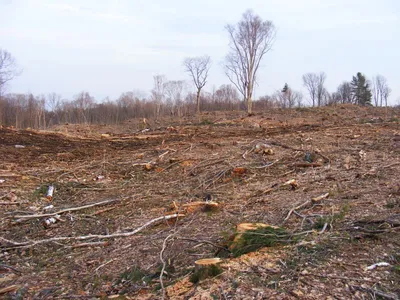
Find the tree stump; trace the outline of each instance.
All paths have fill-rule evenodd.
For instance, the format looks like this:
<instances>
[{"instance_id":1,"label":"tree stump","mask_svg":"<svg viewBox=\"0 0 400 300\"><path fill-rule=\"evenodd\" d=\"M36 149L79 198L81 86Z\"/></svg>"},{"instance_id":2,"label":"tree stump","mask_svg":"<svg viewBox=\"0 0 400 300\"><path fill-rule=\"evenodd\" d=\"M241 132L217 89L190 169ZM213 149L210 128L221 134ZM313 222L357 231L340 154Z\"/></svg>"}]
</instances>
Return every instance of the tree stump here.
<instances>
[{"instance_id":1,"label":"tree stump","mask_svg":"<svg viewBox=\"0 0 400 300\"><path fill-rule=\"evenodd\" d=\"M190 276L190 280L192 283L196 283L206 278L211 278L216 276L222 273L222 268L218 265L223 262L221 258L205 258L207 259L202 259L195 261L195 272Z\"/></svg>"}]
</instances>

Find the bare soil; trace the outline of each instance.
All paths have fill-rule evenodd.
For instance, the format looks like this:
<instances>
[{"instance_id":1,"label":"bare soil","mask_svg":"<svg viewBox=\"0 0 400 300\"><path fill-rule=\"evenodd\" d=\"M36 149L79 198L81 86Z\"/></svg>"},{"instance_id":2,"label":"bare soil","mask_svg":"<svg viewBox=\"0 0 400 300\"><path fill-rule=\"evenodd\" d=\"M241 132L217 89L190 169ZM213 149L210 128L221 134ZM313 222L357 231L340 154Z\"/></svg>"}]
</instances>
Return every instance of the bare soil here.
<instances>
[{"instance_id":1,"label":"bare soil","mask_svg":"<svg viewBox=\"0 0 400 300\"><path fill-rule=\"evenodd\" d=\"M136 120L113 126L67 124L43 131L0 129L0 296L9 299L68 299L75 298L162 299L163 293L160 283L160 273L163 266L160 253L165 261L163 281L165 298L174 299L380 299L398 299L400 295L400 123L400 111L395 109L364 108L347 105L314 109L275 110L247 116L239 112L206 113L186 119ZM234 258L227 247L236 225L244 222L269 224L282 227L300 237L295 243L265 248ZM222 273L194 284L189 281L197 259L222 256ZM79 240L73 237L92 235L103 236L131 232L153 219L180 212L184 217L155 223L130 236ZM54 224L44 225L45 217L25 219L19 216L50 213L107 200L116 201L80 210L61 213ZM186 204L209 200L218 202L219 210L184 209ZM330 195L320 203L295 210L284 222L290 210L301 204L325 193ZM54 197L50 202L45 196L49 185L55 185ZM281 183L296 179L297 189L282 187ZM34 244L38 241L58 237L71 237L67 239ZM257 151L265 146L272 150L268 155ZM49 204L55 207L44 210Z\"/></svg>"}]
</instances>

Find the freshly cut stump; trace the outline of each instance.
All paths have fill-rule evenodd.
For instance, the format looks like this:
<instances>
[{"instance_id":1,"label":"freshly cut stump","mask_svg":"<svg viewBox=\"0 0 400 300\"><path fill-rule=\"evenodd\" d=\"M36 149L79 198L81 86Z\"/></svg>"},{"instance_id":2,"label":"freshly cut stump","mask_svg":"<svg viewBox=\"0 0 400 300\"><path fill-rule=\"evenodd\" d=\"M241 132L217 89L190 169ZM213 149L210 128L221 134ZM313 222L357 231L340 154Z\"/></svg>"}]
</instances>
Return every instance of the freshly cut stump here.
<instances>
[{"instance_id":1,"label":"freshly cut stump","mask_svg":"<svg viewBox=\"0 0 400 300\"><path fill-rule=\"evenodd\" d=\"M195 261L195 272L190 276L190 280L192 283L196 283L204 279L214 277L222 273L222 268L218 265L222 262L221 258L208 258L206 259L202 259Z\"/></svg>"},{"instance_id":2,"label":"freshly cut stump","mask_svg":"<svg viewBox=\"0 0 400 300\"><path fill-rule=\"evenodd\" d=\"M236 229L236 233L232 244L230 248L234 247L235 242L236 242L241 238L242 234L243 233L247 231L256 230L260 228L265 228L269 227L274 229L278 229L279 227L263 223L241 223L237 225Z\"/></svg>"},{"instance_id":3,"label":"freshly cut stump","mask_svg":"<svg viewBox=\"0 0 400 300\"><path fill-rule=\"evenodd\" d=\"M219 203L212 201L199 201L195 202L189 203L183 205L182 207L188 212L194 212L199 210L208 211L215 211L219 209Z\"/></svg>"},{"instance_id":4,"label":"freshly cut stump","mask_svg":"<svg viewBox=\"0 0 400 300\"><path fill-rule=\"evenodd\" d=\"M229 250L233 250L239 245L241 241L242 235L248 231L253 231L262 228L269 228L279 230L279 227L276 226L263 223L241 223L236 226L236 230L235 234L233 238L231 238L232 242L229 247Z\"/></svg>"},{"instance_id":5,"label":"freshly cut stump","mask_svg":"<svg viewBox=\"0 0 400 300\"><path fill-rule=\"evenodd\" d=\"M217 257L218 258L210 258L202 259L195 261L195 264L196 270L212 265L217 265L222 262L222 259Z\"/></svg>"}]
</instances>

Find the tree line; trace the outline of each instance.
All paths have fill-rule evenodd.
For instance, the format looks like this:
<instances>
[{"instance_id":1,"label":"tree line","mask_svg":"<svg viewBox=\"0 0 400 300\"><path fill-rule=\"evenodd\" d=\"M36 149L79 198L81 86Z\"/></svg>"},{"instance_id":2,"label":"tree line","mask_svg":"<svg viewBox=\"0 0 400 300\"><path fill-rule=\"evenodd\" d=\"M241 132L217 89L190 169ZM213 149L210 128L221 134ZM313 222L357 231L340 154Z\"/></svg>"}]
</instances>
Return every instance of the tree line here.
<instances>
[{"instance_id":1,"label":"tree line","mask_svg":"<svg viewBox=\"0 0 400 300\"><path fill-rule=\"evenodd\" d=\"M224 71L231 84L223 85L208 92L203 89L208 82L208 76L211 65L211 56L188 57L183 62L183 67L196 91L190 91L189 82L182 80L169 80L163 75L153 76L153 88L148 98L133 92L124 93L117 99L112 100L108 98L99 103L87 92L83 91L70 100L62 99L60 95L55 94L35 96L31 94L4 94L6 84L21 73L16 67L15 60L8 51L0 49L0 125L20 127L43 128L62 123L119 123L131 118L143 117L156 119L164 116L181 117L202 111L227 110L237 110L246 109L250 115L255 110L268 109L277 107L286 108L299 107L304 105L319 106L348 103L363 105L387 106L391 90L384 75L376 75L370 82L360 71L349 81L345 81L337 87L336 91L329 93L325 86L327 76L324 72L316 73L307 73L302 76L303 85L307 92L308 103L304 103L305 96L300 92L295 90L287 83L279 90L270 95L264 95L253 101L254 88L257 84L258 72L262 59L272 48L276 34L275 25L270 21L265 21L248 9L243 15L241 20L236 24L226 26L229 38L229 51L224 60Z\"/></svg>"}]
</instances>

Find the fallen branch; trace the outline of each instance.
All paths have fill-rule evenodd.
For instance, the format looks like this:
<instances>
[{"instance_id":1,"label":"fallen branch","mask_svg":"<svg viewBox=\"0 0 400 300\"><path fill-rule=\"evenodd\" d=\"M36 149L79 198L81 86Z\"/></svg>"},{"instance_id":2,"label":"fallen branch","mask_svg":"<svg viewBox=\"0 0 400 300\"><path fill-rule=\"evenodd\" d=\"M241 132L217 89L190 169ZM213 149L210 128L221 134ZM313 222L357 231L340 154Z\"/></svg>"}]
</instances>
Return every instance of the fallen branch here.
<instances>
[{"instance_id":1,"label":"fallen branch","mask_svg":"<svg viewBox=\"0 0 400 300\"><path fill-rule=\"evenodd\" d=\"M19 270L13 267L7 265L1 264L0 265L0 273L2 268L4 270L9 270L17 274L21 274L23 273Z\"/></svg>"},{"instance_id":2,"label":"fallen branch","mask_svg":"<svg viewBox=\"0 0 400 300\"><path fill-rule=\"evenodd\" d=\"M113 261L114 261L114 258L110 260L105 263L104 263L96 268L94 271L97 273L100 269Z\"/></svg>"},{"instance_id":3,"label":"fallen branch","mask_svg":"<svg viewBox=\"0 0 400 300\"><path fill-rule=\"evenodd\" d=\"M64 209L57 212L45 214L27 215L17 215L13 217L19 219L21 220L17 220L17 222L22 220L21 219L29 220L27 219L50 217L64 213L69 212L81 210L97 206L103 205L120 201L122 199L110 199L112 200L107 200L96 203L91 204L79 207L76 207Z\"/></svg>"},{"instance_id":4,"label":"fallen branch","mask_svg":"<svg viewBox=\"0 0 400 300\"><path fill-rule=\"evenodd\" d=\"M0 295L3 294L14 291L20 288L18 287L20 286L15 285L11 285L13 286L10 286L0 289Z\"/></svg>"},{"instance_id":5,"label":"fallen branch","mask_svg":"<svg viewBox=\"0 0 400 300\"><path fill-rule=\"evenodd\" d=\"M106 242L94 242L90 243L81 243L72 245L71 248L75 248L88 247L103 246L106 246L110 243Z\"/></svg>"},{"instance_id":6,"label":"fallen branch","mask_svg":"<svg viewBox=\"0 0 400 300\"><path fill-rule=\"evenodd\" d=\"M385 293L379 290L371 288L362 287L360 286L350 285L351 288L357 290L364 292L371 293L375 296L378 296L386 299L397 300L400 298L397 295L393 294Z\"/></svg>"},{"instance_id":7,"label":"fallen branch","mask_svg":"<svg viewBox=\"0 0 400 300\"><path fill-rule=\"evenodd\" d=\"M139 232L143 230L151 225L158 223L162 221L182 217L186 216L182 214L172 214L174 215L169 215L156 218L149 221L140 227L132 231L128 232L111 234L103 235L93 235L70 237L64 236L60 237L56 237L40 240L23 242L19 242L8 240L0 236L0 241L3 241L14 246L7 249L22 248L27 248L46 243L62 241L80 240L97 239L106 239L124 237L128 237L134 235Z\"/></svg>"},{"instance_id":8,"label":"fallen branch","mask_svg":"<svg viewBox=\"0 0 400 300\"><path fill-rule=\"evenodd\" d=\"M107 208L100 210L97 211L91 214L91 216L93 216L101 214L105 212L107 212L116 208L116 206L108 208Z\"/></svg>"},{"instance_id":9,"label":"fallen branch","mask_svg":"<svg viewBox=\"0 0 400 300\"><path fill-rule=\"evenodd\" d=\"M0 202L0 205L18 205L22 204L22 202Z\"/></svg>"},{"instance_id":10,"label":"fallen branch","mask_svg":"<svg viewBox=\"0 0 400 300\"><path fill-rule=\"evenodd\" d=\"M293 208L289 211L287 215L283 221L284 224L290 217L292 213L296 210L298 210L305 207L309 204L310 204L310 201L307 201Z\"/></svg>"},{"instance_id":11,"label":"fallen branch","mask_svg":"<svg viewBox=\"0 0 400 300\"><path fill-rule=\"evenodd\" d=\"M384 169L385 168L389 168L400 164L400 162L395 162L397 163L394 163L380 167Z\"/></svg>"},{"instance_id":12,"label":"fallen branch","mask_svg":"<svg viewBox=\"0 0 400 300\"><path fill-rule=\"evenodd\" d=\"M168 240L175 236L175 233L169 235L164 239L162 249L160 253L160 259L162 263L162 269L160 273L159 280L160 278L160 284L162 292L162 299L164 300L166 296L166 292L163 281L163 276L165 271L166 265L166 261L165 261L163 256L165 249L166 249Z\"/></svg>"},{"instance_id":13,"label":"fallen branch","mask_svg":"<svg viewBox=\"0 0 400 300\"><path fill-rule=\"evenodd\" d=\"M323 234L325 231L328 225L328 223L324 223L324 225L322 229L319 233L319 234Z\"/></svg>"},{"instance_id":14,"label":"fallen branch","mask_svg":"<svg viewBox=\"0 0 400 300\"><path fill-rule=\"evenodd\" d=\"M320 167L323 165L320 163L296 163L291 166L295 167Z\"/></svg>"}]
</instances>

